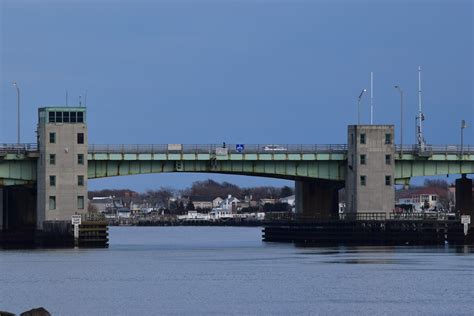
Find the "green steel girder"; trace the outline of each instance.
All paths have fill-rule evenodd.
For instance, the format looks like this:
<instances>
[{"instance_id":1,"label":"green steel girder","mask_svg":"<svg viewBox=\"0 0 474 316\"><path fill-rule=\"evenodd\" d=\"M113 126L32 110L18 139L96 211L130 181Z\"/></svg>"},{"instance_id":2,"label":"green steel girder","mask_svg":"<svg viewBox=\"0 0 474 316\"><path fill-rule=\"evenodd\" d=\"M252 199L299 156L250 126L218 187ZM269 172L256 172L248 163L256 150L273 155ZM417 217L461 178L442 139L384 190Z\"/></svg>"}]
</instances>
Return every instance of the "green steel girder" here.
<instances>
[{"instance_id":1,"label":"green steel girder","mask_svg":"<svg viewBox=\"0 0 474 316\"><path fill-rule=\"evenodd\" d=\"M252 153L240 154L232 153L228 155L221 156L205 153L88 153L89 172L89 179L108 177L150 173L179 172L217 173L271 177L297 180L306 178L334 180L340 181L344 180L346 172L346 153ZM427 157L421 157L412 153L405 153L402 158L397 155L395 163L395 183L407 184L412 177L454 174L474 174L474 155L469 153L463 155L450 153L446 154L433 154ZM0 157L0 185L28 184L36 181L38 152L30 152L26 154L5 154Z\"/></svg>"},{"instance_id":2,"label":"green steel girder","mask_svg":"<svg viewBox=\"0 0 474 316\"><path fill-rule=\"evenodd\" d=\"M346 169L344 161L293 161L261 160L257 161L243 160L176 160L164 160L160 161L154 160L93 160L89 161L88 174L89 179L117 176L152 173L177 172L214 173L258 176L291 179L301 179L308 178L344 181Z\"/></svg>"},{"instance_id":3,"label":"green steel girder","mask_svg":"<svg viewBox=\"0 0 474 316\"><path fill-rule=\"evenodd\" d=\"M409 160L405 159L403 160L397 160L395 167L395 179L408 179L413 177L422 176L449 175L448 174L474 174L474 160L451 160L447 159L441 160L427 159Z\"/></svg>"},{"instance_id":4,"label":"green steel girder","mask_svg":"<svg viewBox=\"0 0 474 316\"><path fill-rule=\"evenodd\" d=\"M20 180L8 179L0 178L0 188L3 187L7 186L22 185L26 185L33 184L37 181L30 181Z\"/></svg>"},{"instance_id":5,"label":"green steel girder","mask_svg":"<svg viewBox=\"0 0 474 316\"><path fill-rule=\"evenodd\" d=\"M0 178L6 183L7 180L11 181L15 180L20 181L36 181L37 169L37 160L24 158L23 160L0 160Z\"/></svg>"},{"instance_id":6,"label":"green steel girder","mask_svg":"<svg viewBox=\"0 0 474 316\"><path fill-rule=\"evenodd\" d=\"M231 154L221 156L207 153L88 153L88 161L123 161L176 161L180 160L185 161L208 161L212 160L229 161L321 161L342 161L346 160L346 154L338 153L253 153L241 154L229 153Z\"/></svg>"}]
</instances>

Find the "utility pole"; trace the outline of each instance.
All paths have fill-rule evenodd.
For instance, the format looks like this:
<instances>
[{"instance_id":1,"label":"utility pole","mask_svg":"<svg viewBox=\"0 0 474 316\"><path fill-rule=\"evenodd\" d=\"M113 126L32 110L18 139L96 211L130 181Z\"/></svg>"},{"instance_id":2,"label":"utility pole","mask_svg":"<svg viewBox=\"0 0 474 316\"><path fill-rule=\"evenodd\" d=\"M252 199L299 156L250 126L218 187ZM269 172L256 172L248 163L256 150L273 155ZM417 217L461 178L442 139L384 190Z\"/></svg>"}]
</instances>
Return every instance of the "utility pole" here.
<instances>
[{"instance_id":1,"label":"utility pole","mask_svg":"<svg viewBox=\"0 0 474 316\"><path fill-rule=\"evenodd\" d=\"M364 88L361 92L358 98L358 125L360 125L360 105L362 97L365 91L366 93L367 89Z\"/></svg>"},{"instance_id":2,"label":"utility pole","mask_svg":"<svg viewBox=\"0 0 474 316\"><path fill-rule=\"evenodd\" d=\"M400 95L400 113L401 117L400 124L400 132L401 130L400 137L400 141L401 145L400 152L400 156L402 159L403 155L403 91L399 85L396 85L395 88L399 91Z\"/></svg>"},{"instance_id":3,"label":"utility pole","mask_svg":"<svg viewBox=\"0 0 474 316\"><path fill-rule=\"evenodd\" d=\"M420 152L423 152L425 149L425 141L423 136L422 123L423 119L424 121L424 116L422 112L422 98L421 77L421 66L419 66L418 69L418 79L419 83L418 88L418 100L419 106L418 110L417 135L417 139Z\"/></svg>"},{"instance_id":4,"label":"utility pole","mask_svg":"<svg viewBox=\"0 0 474 316\"><path fill-rule=\"evenodd\" d=\"M13 81L13 85L16 89L17 93L17 143L19 146L20 142L20 90L16 81Z\"/></svg>"},{"instance_id":5,"label":"utility pole","mask_svg":"<svg viewBox=\"0 0 474 316\"><path fill-rule=\"evenodd\" d=\"M463 159L463 131L467 126L466 122L464 121L466 120L462 120L461 123L461 159Z\"/></svg>"}]
</instances>

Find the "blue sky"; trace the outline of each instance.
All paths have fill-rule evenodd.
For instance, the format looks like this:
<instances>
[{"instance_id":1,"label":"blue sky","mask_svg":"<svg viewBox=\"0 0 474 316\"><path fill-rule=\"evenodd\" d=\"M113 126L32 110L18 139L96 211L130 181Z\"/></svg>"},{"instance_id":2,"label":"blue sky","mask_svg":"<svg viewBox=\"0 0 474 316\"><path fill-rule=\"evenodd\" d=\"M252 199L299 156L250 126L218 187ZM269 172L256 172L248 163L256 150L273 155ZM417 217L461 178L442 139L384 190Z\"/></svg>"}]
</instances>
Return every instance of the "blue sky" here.
<instances>
[{"instance_id":1,"label":"blue sky","mask_svg":"<svg viewBox=\"0 0 474 316\"><path fill-rule=\"evenodd\" d=\"M414 119L417 109L417 66L423 66L423 100L427 143L437 144L459 143L460 119L466 119L465 143L474 144L473 51L473 5L471 0L360 1L356 0L289 1L198 1L40 1L2 0L0 4L1 15L0 80L0 143L16 142L16 93L11 81L17 80L22 94L22 141L35 142L36 107L65 104L65 91L69 90L69 105L78 103L78 96L87 94L89 142L97 144L226 143L298 143L313 144L346 143L346 126L357 121L357 98L362 88L370 87L370 72L374 71L374 123L395 123L398 143L400 122L398 93L393 86L398 83L405 92L405 143L414 143ZM160 186L184 187L194 181L209 178L229 181L245 186L264 184L279 185L292 183L272 179L200 174L167 174L128 177L90 181L89 188L128 187L141 191ZM369 97L362 100L363 122L369 122Z\"/></svg>"}]
</instances>

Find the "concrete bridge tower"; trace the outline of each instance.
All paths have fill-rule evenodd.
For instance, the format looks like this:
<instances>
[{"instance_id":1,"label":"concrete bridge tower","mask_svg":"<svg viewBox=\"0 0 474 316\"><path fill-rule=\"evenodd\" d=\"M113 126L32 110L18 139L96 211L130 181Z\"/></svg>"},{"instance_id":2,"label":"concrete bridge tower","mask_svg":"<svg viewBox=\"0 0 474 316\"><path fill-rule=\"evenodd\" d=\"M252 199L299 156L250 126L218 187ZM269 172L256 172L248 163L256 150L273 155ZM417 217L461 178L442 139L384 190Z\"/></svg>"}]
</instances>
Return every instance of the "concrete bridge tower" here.
<instances>
[{"instance_id":1,"label":"concrete bridge tower","mask_svg":"<svg viewBox=\"0 0 474 316\"><path fill-rule=\"evenodd\" d=\"M86 120L86 109L82 107L45 107L38 110L38 142L39 156L37 166L37 228L43 230L46 224L51 223L70 222L72 214L82 214L87 212L87 178L88 162L87 158L88 148L88 138Z\"/></svg>"},{"instance_id":2,"label":"concrete bridge tower","mask_svg":"<svg viewBox=\"0 0 474 316\"><path fill-rule=\"evenodd\" d=\"M348 145L346 182L345 186L346 190L346 212L351 213L383 212L387 214L391 213L394 208L395 199L394 182L395 159L394 130L394 125L350 125L348 128Z\"/></svg>"}]
</instances>

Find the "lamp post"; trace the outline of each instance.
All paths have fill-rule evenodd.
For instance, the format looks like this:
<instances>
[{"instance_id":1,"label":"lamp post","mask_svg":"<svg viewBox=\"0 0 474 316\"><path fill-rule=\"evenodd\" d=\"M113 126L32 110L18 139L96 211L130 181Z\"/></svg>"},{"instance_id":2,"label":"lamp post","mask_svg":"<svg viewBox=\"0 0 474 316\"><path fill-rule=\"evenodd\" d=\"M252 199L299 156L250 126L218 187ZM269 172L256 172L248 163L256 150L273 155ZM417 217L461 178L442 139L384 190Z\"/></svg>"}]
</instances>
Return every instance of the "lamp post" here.
<instances>
[{"instance_id":1,"label":"lamp post","mask_svg":"<svg viewBox=\"0 0 474 316\"><path fill-rule=\"evenodd\" d=\"M403 155L403 91L399 85L396 85L395 88L399 91L400 95L400 113L401 117L400 126L400 139L401 147L400 156L402 159Z\"/></svg>"},{"instance_id":2,"label":"lamp post","mask_svg":"<svg viewBox=\"0 0 474 316\"><path fill-rule=\"evenodd\" d=\"M13 81L13 85L16 89L17 93L17 144L20 144L20 90L16 81Z\"/></svg>"},{"instance_id":3,"label":"lamp post","mask_svg":"<svg viewBox=\"0 0 474 316\"><path fill-rule=\"evenodd\" d=\"M358 98L358 125L360 125L360 104L362 97L365 91L366 93L367 89L364 88L361 92Z\"/></svg>"},{"instance_id":4,"label":"lamp post","mask_svg":"<svg viewBox=\"0 0 474 316\"><path fill-rule=\"evenodd\" d=\"M464 121L466 120L462 120L461 123L461 159L463 159L463 131L467 126L466 122Z\"/></svg>"}]
</instances>

